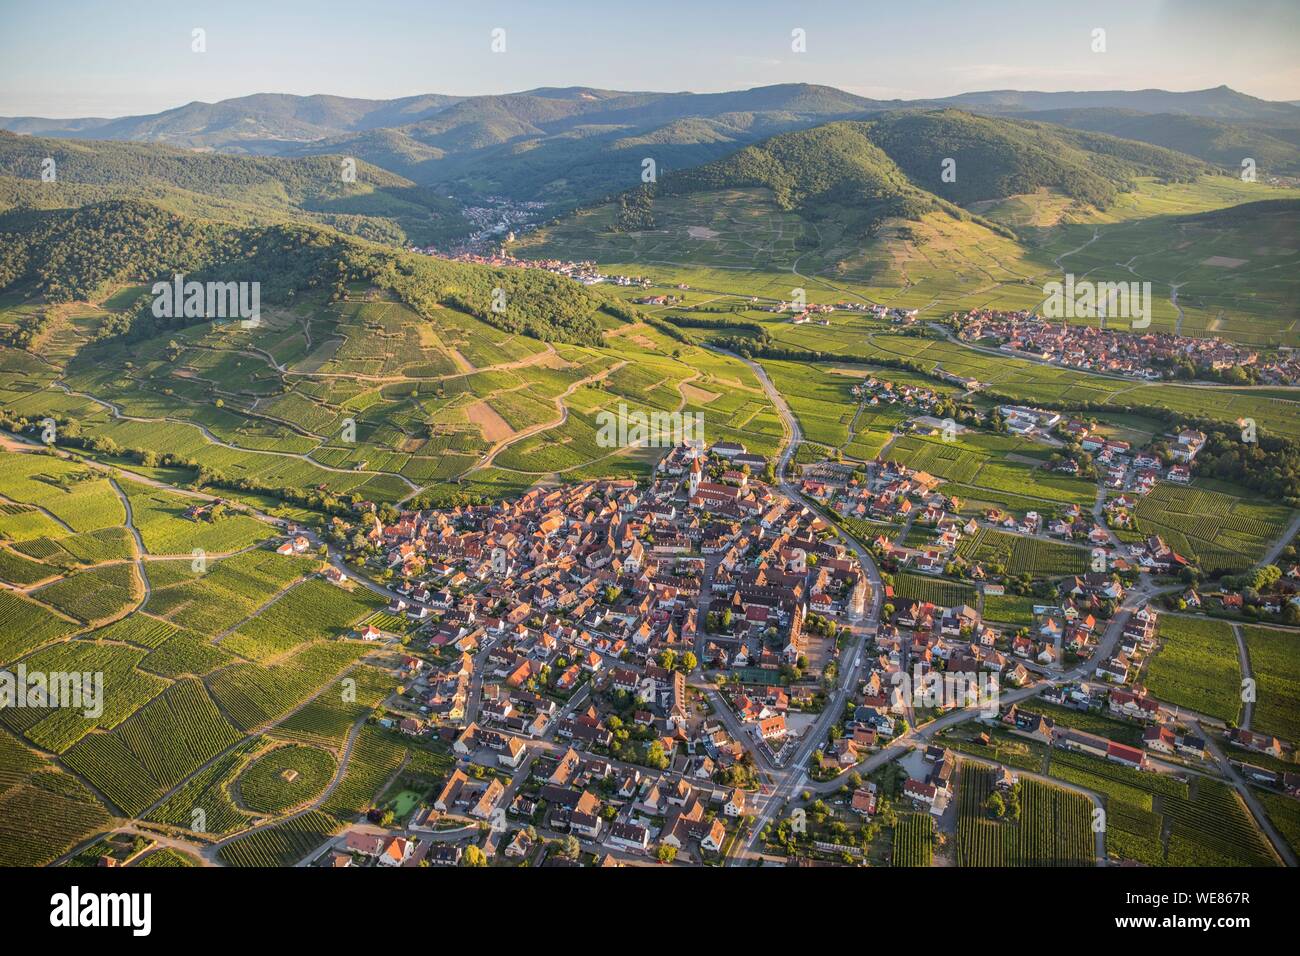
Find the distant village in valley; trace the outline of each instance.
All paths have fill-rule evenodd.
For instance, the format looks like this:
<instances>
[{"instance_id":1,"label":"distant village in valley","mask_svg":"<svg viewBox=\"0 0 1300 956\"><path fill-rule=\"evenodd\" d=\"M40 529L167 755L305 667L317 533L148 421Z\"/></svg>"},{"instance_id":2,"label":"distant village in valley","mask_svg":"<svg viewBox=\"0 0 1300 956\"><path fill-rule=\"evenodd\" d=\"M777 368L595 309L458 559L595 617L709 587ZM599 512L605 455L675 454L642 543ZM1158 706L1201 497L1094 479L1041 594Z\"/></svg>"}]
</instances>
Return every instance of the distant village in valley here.
<instances>
[{"instance_id":1,"label":"distant village in valley","mask_svg":"<svg viewBox=\"0 0 1300 956\"><path fill-rule=\"evenodd\" d=\"M1214 376L1244 383L1294 385L1300 382L1300 354L1287 348L1266 352L1210 335L1198 337L1170 333L1107 328L1089 324L1060 322L1054 324L1030 311L973 310L963 313L953 313L947 320L961 342L979 345L986 344L1018 357L1029 358L1083 371L1154 381L1184 377Z\"/></svg>"}]
</instances>

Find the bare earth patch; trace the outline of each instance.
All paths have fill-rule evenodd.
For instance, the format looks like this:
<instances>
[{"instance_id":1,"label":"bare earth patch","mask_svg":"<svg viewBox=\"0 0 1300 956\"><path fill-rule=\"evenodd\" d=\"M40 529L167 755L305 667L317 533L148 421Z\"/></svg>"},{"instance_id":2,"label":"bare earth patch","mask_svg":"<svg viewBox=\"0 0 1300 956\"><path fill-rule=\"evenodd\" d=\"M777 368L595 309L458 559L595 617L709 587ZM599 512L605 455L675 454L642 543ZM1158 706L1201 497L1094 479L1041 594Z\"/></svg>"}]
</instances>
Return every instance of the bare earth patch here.
<instances>
[{"instance_id":1,"label":"bare earth patch","mask_svg":"<svg viewBox=\"0 0 1300 956\"><path fill-rule=\"evenodd\" d=\"M701 404L707 404L713 401L719 397L721 393L712 392L689 383L682 383L679 387L680 391L689 401Z\"/></svg>"},{"instance_id":2,"label":"bare earth patch","mask_svg":"<svg viewBox=\"0 0 1300 956\"><path fill-rule=\"evenodd\" d=\"M486 441L493 443L512 437L516 432L495 409L487 401L479 401L465 408L466 416L471 423L477 425Z\"/></svg>"},{"instance_id":3,"label":"bare earth patch","mask_svg":"<svg viewBox=\"0 0 1300 956\"><path fill-rule=\"evenodd\" d=\"M1230 268L1235 268L1244 264L1249 260L1222 256L1214 256L1201 261L1203 265Z\"/></svg>"},{"instance_id":4,"label":"bare earth patch","mask_svg":"<svg viewBox=\"0 0 1300 956\"><path fill-rule=\"evenodd\" d=\"M689 237L693 239L714 240L718 239L719 233L713 230L703 226L690 226L687 230Z\"/></svg>"},{"instance_id":5,"label":"bare earth patch","mask_svg":"<svg viewBox=\"0 0 1300 956\"><path fill-rule=\"evenodd\" d=\"M318 371L328 362L332 360L343 343L343 338L333 338L320 343L310 354L290 367L292 371L307 373L313 373Z\"/></svg>"},{"instance_id":6,"label":"bare earth patch","mask_svg":"<svg viewBox=\"0 0 1300 956\"><path fill-rule=\"evenodd\" d=\"M473 371L475 367L467 359L458 349L446 346L445 351L452 360L459 372L466 372Z\"/></svg>"},{"instance_id":7,"label":"bare earth patch","mask_svg":"<svg viewBox=\"0 0 1300 956\"><path fill-rule=\"evenodd\" d=\"M556 352L540 353L536 360L529 363L540 367L561 370L576 367L576 363L571 362L565 359Z\"/></svg>"}]
</instances>

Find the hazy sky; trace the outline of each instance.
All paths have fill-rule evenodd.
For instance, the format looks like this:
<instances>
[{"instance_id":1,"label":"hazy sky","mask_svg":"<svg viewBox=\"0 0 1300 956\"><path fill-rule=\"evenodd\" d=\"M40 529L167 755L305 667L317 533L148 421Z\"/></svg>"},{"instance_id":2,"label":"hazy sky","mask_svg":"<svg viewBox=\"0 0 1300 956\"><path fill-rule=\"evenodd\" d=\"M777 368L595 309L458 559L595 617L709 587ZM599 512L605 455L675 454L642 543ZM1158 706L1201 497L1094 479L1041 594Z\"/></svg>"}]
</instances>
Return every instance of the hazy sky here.
<instances>
[{"instance_id":1,"label":"hazy sky","mask_svg":"<svg viewBox=\"0 0 1300 956\"><path fill-rule=\"evenodd\" d=\"M211 101L258 92L324 93L380 99L422 93L480 94L577 85L619 89L716 91L787 82L821 83L878 98L942 96L979 89L1196 89L1224 85L1267 99L1300 100L1300 0L1088 0L823 0L801 3L766 0L645 0L641 2L570 0L309 0L164 0L0 0L0 115L109 116L153 112L197 100ZM791 30L806 31L806 53L791 52ZM192 29L206 30L206 53L191 51ZM505 29L506 52L492 53L490 33ZM1095 28L1105 29L1106 52L1091 51Z\"/></svg>"}]
</instances>

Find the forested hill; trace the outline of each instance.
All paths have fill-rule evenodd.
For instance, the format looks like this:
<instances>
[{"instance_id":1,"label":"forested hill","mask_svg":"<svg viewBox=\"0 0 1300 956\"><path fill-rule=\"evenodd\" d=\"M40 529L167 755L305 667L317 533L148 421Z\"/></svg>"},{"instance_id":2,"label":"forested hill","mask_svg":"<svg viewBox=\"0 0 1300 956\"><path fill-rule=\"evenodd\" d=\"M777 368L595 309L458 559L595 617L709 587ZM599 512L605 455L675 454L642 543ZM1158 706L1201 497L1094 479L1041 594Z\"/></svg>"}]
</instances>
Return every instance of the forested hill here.
<instances>
[{"instance_id":1,"label":"forested hill","mask_svg":"<svg viewBox=\"0 0 1300 956\"><path fill-rule=\"evenodd\" d=\"M1265 121L1227 122L1213 118L1170 114L1150 114L1129 110L1095 108L1052 110L1024 114L1022 118L1107 134L1157 145L1180 152L1229 169L1239 170L1243 159L1252 157L1261 171L1292 175L1300 170L1300 131L1293 126L1275 125Z\"/></svg>"},{"instance_id":2,"label":"forested hill","mask_svg":"<svg viewBox=\"0 0 1300 956\"><path fill-rule=\"evenodd\" d=\"M398 251L318 227L302 225L239 226L189 219L153 204L130 200L113 200L72 210L12 211L0 216L0 292L12 291L56 301L94 300L116 284L162 281L179 272L193 279L260 283L263 303L286 303L304 289L325 288L340 292L347 281L367 280L389 290L420 311L438 304L459 308L499 328L549 341L597 344L601 329L594 313L608 304L606 298L568 279L537 270L509 269L495 270ZM144 308L107 327L109 334L151 335L178 320L157 319ZM494 311L494 301L505 307Z\"/></svg>"},{"instance_id":3,"label":"forested hill","mask_svg":"<svg viewBox=\"0 0 1300 956\"><path fill-rule=\"evenodd\" d=\"M16 206L55 208L110 198L132 197L156 200L180 212L213 218L250 221L279 218L313 221L379 241L402 242L464 231L466 226L455 205L428 188L366 162L332 154L289 159L194 152L154 144L68 140L25 136L0 131L0 209ZM47 160L53 160L53 181L41 180Z\"/></svg>"},{"instance_id":4,"label":"forested hill","mask_svg":"<svg viewBox=\"0 0 1300 956\"><path fill-rule=\"evenodd\" d=\"M668 176L660 187L666 193L762 186L771 189L779 205L817 215L835 207L867 222L888 216L912 217L943 206L941 200L963 204L1051 188L1080 201L1104 208L1137 176L1155 176L1166 179L1190 179L1212 170L1205 163L1166 149L1099 134L949 110L889 112L865 121L841 121L810 129L780 134L715 162ZM952 160L950 177L944 180L945 160Z\"/></svg>"},{"instance_id":5,"label":"forested hill","mask_svg":"<svg viewBox=\"0 0 1300 956\"><path fill-rule=\"evenodd\" d=\"M782 134L743 149L723 159L666 177L659 191L669 194L764 186L772 191L776 203L783 209L796 209L814 216L835 212L857 221L857 231L866 231L874 221L893 216L915 217L939 207L936 197L917 188L891 158L871 139L871 123L848 121Z\"/></svg>"}]
</instances>

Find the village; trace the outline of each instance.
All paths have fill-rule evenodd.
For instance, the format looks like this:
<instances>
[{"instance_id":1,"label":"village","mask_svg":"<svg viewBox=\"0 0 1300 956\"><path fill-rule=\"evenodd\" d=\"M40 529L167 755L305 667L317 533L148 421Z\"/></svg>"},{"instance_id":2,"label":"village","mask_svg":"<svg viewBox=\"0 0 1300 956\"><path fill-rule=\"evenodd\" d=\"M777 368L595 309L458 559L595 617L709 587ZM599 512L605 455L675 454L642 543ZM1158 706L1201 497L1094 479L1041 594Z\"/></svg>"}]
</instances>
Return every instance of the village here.
<instances>
[{"instance_id":1,"label":"village","mask_svg":"<svg viewBox=\"0 0 1300 956\"><path fill-rule=\"evenodd\" d=\"M1149 381L1176 377L1179 367L1188 367L1201 375L1233 373L1248 381L1264 384L1293 385L1300 381L1300 359L1290 349L1268 354L1215 336L1194 337L1165 332L1133 332L1065 322L1053 324L1033 312L978 309L949 315L948 324L961 342L992 345L1001 351L1083 371L1123 376Z\"/></svg>"},{"instance_id":2,"label":"village","mask_svg":"<svg viewBox=\"0 0 1300 956\"><path fill-rule=\"evenodd\" d=\"M958 765L1017 741L1154 775L1212 772L1218 758L1201 725L1207 717L1158 700L1142 684L1147 663L1160 646L1160 612L1150 598L1172 590L1199 601L1195 588L1153 587L1186 564L1157 537L1116 548L1106 527L1074 507L1055 517L993 513L963 519L938 479L887 459L865 465L862 480L802 479L800 498L823 503L826 516L755 477L770 464L736 443L677 445L659 462L653 482L601 481L533 490L513 502L412 513L370 527L370 572L391 572L390 627L370 623L353 638L390 646L401 656L402 684L383 709L381 725L450 759L447 776L396 820L378 811L334 839L315 865L713 865L786 853L865 860L863 846L841 843L845 813L865 835L901 814L927 814L939 833L956 833ZM986 618L975 605L899 596L897 573L956 574L978 586L979 606L1008 593L1005 569L959 556L956 545L986 528L1029 538L1053 535L1103 555L1094 568L1035 588L1030 622L1016 626ZM872 557L888 573L873 603L881 615L857 660L842 659L870 600L866 573L833 529L837 519L857 517L931 529L932 545L913 549L884 534L869 542ZM1286 794L1300 794L1300 777L1266 761L1290 760L1292 743L1229 726L1233 772ZM811 806L842 835L807 844L780 817L795 794L763 782L785 780L806 752L813 784L795 804L793 820ZM828 732L813 728L839 667L856 674ZM994 791L1015 802L1022 782L1014 768L1001 761ZM938 717L978 707L978 722L934 735ZM867 382L864 397L895 391ZM905 757L895 764L886 759L900 743ZM817 794L839 794L833 809Z\"/></svg>"},{"instance_id":3,"label":"village","mask_svg":"<svg viewBox=\"0 0 1300 956\"><path fill-rule=\"evenodd\" d=\"M639 489L633 481L610 481L531 491L515 502L404 515L386 526L376 519L368 534L375 553L369 573L390 570L394 597L380 625L368 623L354 638L400 648L404 680L381 722L402 734L451 750L457 764L436 794L411 812L402 862L425 857L410 836L487 823L490 851L524 856L540 834L578 839L607 853L715 861L745 810L755 777L753 750L772 761L806 729L817 709L824 672L835 667L840 638L862 613L868 587L858 562L823 519L752 476L768 464L734 443L718 442L707 453L699 443L678 445L661 461L655 482ZM328 865L359 855L383 863L393 838L376 842L370 825L341 836ZM440 854L453 852L433 839L427 849Z\"/></svg>"}]
</instances>

